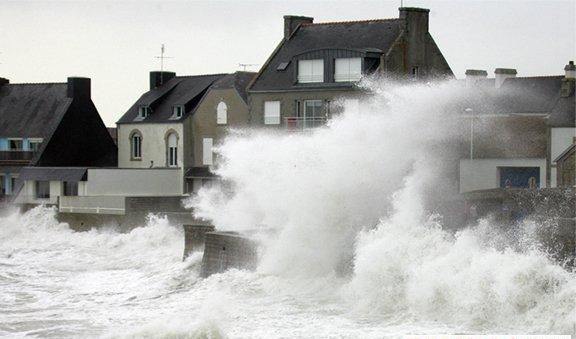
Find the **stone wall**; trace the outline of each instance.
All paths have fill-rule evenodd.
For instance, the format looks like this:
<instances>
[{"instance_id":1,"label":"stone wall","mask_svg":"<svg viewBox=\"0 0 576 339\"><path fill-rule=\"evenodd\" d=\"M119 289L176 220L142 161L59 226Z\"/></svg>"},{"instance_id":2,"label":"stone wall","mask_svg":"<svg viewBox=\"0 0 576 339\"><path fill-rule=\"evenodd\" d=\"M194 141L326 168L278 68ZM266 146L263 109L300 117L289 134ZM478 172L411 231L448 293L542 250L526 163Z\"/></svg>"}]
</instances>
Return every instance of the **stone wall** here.
<instances>
[{"instance_id":1,"label":"stone wall","mask_svg":"<svg viewBox=\"0 0 576 339\"><path fill-rule=\"evenodd\" d=\"M243 236L235 232L210 232L205 234L205 245L202 266L201 276L206 277L216 273L220 273L232 268L252 270L256 268L258 259L257 248L257 243L253 240Z\"/></svg>"},{"instance_id":2,"label":"stone wall","mask_svg":"<svg viewBox=\"0 0 576 339\"><path fill-rule=\"evenodd\" d=\"M211 225L187 225L183 225L185 238L185 246L183 256L185 260L191 252L204 251L205 237L206 233L215 231L215 227Z\"/></svg>"}]
</instances>

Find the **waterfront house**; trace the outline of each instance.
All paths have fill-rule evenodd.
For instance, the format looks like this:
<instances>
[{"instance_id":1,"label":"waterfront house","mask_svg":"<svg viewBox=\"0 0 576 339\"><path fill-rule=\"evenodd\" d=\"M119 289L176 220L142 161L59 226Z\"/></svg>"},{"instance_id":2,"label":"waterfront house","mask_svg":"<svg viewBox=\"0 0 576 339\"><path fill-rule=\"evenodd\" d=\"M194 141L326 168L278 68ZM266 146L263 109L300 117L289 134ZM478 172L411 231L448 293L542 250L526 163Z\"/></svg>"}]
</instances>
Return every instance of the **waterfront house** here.
<instances>
[{"instance_id":1,"label":"waterfront house","mask_svg":"<svg viewBox=\"0 0 576 339\"><path fill-rule=\"evenodd\" d=\"M119 167L124 169L135 168L165 169L173 172L180 182L178 193L182 194L196 191L205 183L213 178L210 168L215 162L213 149L225 135L228 128L246 126L249 119L246 88L255 73L245 72L192 76L177 76L172 72L150 72L150 90L142 95L120 119L117 124Z\"/></svg>"},{"instance_id":2,"label":"waterfront house","mask_svg":"<svg viewBox=\"0 0 576 339\"><path fill-rule=\"evenodd\" d=\"M296 129L323 125L330 116L339 111L347 99L353 106L362 92L356 85L364 76L374 75L401 80L427 81L440 78L453 78L453 73L429 31L429 9L399 8L399 18L341 22L314 23L313 18L300 16L284 16L284 37L265 63L249 87L252 125Z\"/></svg>"},{"instance_id":3,"label":"waterfront house","mask_svg":"<svg viewBox=\"0 0 576 339\"><path fill-rule=\"evenodd\" d=\"M77 166L115 166L117 150L91 99L91 82L89 78L69 77L65 83L35 83L13 84L6 79L0 77L0 194L14 196L19 193L20 203L32 203L55 202L55 196L61 192L72 194L77 191L78 182L81 178L70 176L64 171L58 171L64 167ZM22 169L27 166L36 168L33 173ZM52 168L45 171L40 168Z\"/></svg>"},{"instance_id":4,"label":"waterfront house","mask_svg":"<svg viewBox=\"0 0 576 339\"><path fill-rule=\"evenodd\" d=\"M461 115L463 138L462 157L460 161L460 192L500 188L533 188L556 187L558 183L556 163L563 152L570 147L576 134L575 123L575 105L574 88L576 68L571 61L565 68L565 74L556 76L516 77L516 69L496 69L494 79L487 79L487 72L480 70L468 70L466 79L467 93L466 99L459 103L457 109Z\"/></svg>"}]
</instances>

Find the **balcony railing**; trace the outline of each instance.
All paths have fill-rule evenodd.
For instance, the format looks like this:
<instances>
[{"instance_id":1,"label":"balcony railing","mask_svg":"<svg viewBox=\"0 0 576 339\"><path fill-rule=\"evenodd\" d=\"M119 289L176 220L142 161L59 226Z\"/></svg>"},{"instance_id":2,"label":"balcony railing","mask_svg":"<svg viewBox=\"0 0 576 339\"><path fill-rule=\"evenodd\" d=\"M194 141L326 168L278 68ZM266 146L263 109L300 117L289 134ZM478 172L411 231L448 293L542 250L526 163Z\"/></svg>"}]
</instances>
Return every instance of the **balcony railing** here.
<instances>
[{"instance_id":1,"label":"balcony railing","mask_svg":"<svg viewBox=\"0 0 576 339\"><path fill-rule=\"evenodd\" d=\"M35 152L31 151L15 150L8 150L6 151L0 151L0 163L11 164L27 164L35 156Z\"/></svg>"},{"instance_id":2,"label":"balcony railing","mask_svg":"<svg viewBox=\"0 0 576 339\"><path fill-rule=\"evenodd\" d=\"M326 124L326 117L288 117L284 119L285 125L288 130L300 130L319 127Z\"/></svg>"}]
</instances>

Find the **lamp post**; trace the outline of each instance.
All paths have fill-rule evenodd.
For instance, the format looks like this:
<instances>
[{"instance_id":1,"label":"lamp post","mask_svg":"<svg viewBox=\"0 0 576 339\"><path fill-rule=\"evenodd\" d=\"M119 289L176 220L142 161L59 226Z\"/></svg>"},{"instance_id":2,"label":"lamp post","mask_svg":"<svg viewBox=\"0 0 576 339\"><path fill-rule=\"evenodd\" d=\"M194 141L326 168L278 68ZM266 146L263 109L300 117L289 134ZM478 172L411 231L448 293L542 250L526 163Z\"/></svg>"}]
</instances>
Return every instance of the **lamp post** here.
<instances>
[{"instance_id":1,"label":"lamp post","mask_svg":"<svg viewBox=\"0 0 576 339\"><path fill-rule=\"evenodd\" d=\"M474 144L473 146L474 132L474 128L473 109L471 108L466 108L465 111L468 115L469 113L470 121L470 160L473 160L473 150Z\"/></svg>"}]
</instances>

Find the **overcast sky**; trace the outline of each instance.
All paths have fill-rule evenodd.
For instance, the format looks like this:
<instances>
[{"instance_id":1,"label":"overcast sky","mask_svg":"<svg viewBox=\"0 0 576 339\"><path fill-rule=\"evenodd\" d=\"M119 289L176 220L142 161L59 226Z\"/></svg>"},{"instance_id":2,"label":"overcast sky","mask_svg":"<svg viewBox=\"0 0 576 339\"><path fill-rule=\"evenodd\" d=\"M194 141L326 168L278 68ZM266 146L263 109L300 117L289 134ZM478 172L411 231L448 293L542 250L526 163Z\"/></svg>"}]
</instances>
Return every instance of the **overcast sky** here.
<instances>
[{"instance_id":1,"label":"overcast sky","mask_svg":"<svg viewBox=\"0 0 576 339\"><path fill-rule=\"evenodd\" d=\"M65 82L68 76L83 76L92 78L92 98L106 124L111 127L140 95L148 89L148 71L160 69L158 58L161 44L166 44L166 55L174 58L165 61L165 69L184 75L233 72L240 69L239 63L258 64L249 70L257 71L283 37L283 14L312 16L318 22L397 17L400 0L382 1L282 1L278 0L256 1L233 0L221 1L14 1L0 0L0 77L8 78L12 83L35 82ZM466 69L486 69L490 75L496 67L516 68L519 76L563 74L564 64L576 57L576 1L526 1L516 0L484 1L456 0L404 0L404 6L431 8L430 30L438 45L458 78L463 78Z\"/></svg>"}]
</instances>

